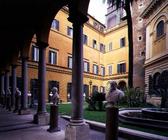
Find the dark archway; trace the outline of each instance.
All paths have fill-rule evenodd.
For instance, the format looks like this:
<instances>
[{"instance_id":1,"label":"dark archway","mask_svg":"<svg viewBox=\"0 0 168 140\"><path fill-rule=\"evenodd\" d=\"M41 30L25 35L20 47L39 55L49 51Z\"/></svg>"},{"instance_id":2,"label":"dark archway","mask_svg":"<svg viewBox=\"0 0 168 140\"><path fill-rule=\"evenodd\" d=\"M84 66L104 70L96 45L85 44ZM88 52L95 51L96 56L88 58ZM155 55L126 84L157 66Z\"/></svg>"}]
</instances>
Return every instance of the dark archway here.
<instances>
[{"instance_id":1,"label":"dark archway","mask_svg":"<svg viewBox=\"0 0 168 140\"><path fill-rule=\"evenodd\" d=\"M125 81L121 81L118 83L118 87L119 89L124 91L126 88L126 82Z\"/></svg>"},{"instance_id":2,"label":"dark archway","mask_svg":"<svg viewBox=\"0 0 168 140\"><path fill-rule=\"evenodd\" d=\"M155 90L159 88L159 79L161 74L158 72L156 72L153 76L153 89L155 89Z\"/></svg>"}]
</instances>

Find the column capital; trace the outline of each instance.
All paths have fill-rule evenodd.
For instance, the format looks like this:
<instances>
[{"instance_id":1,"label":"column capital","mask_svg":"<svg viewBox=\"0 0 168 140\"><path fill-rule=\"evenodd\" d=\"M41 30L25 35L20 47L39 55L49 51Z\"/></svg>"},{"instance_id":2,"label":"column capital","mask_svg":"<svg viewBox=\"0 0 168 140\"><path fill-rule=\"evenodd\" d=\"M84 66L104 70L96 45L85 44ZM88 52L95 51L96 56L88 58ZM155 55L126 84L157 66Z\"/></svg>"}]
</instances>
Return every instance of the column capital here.
<instances>
[{"instance_id":1,"label":"column capital","mask_svg":"<svg viewBox=\"0 0 168 140\"><path fill-rule=\"evenodd\" d=\"M21 55L20 58L22 60L28 60L29 58L30 57L26 56Z\"/></svg>"},{"instance_id":2,"label":"column capital","mask_svg":"<svg viewBox=\"0 0 168 140\"><path fill-rule=\"evenodd\" d=\"M15 64L10 65L13 67L11 68L15 68L19 65Z\"/></svg>"},{"instance_id":3,"label":"column capital","mask_svg":"<svg viewBox=\"0 0 168 140\"><path fill-rule=\"evenodd\" d=\"M5 71L1 71L0 73L1 77L3 75L5 75Z\"/></svg>"},{"instance_id":4,"label":"column capital","mask_svg":"<svg viewBox=\"0 0 168 140\"><path fill-rule=\"evenodd\" d=\"M6 69L5 72L6 73L10 72L10 70L8 69Z\"/></svg>"},{"instance_id":5,"label":"column capital","mask_svg":"<svg viewBox=\"0 0 168 140\"><path fill-rule=\"evenodd\" d=\"M70 13L68 18L68 22L69 21L74 24L74 23L83 25L84 23L88 21L88 17L85 15L81 13L77 12L72 12L74 13Z\"/></svg>"},{"instance_id":6,"label":"column capital","mask_svg":"<svg viewBox=\"0 0 168 140\"><path fill-rule=\"evenodd\" d=\"M49 46L49 44L45 42L41 41L37 41L36 45L40 48L43 47L41 48L45 48Z\"/></svg>"}]
</instances>

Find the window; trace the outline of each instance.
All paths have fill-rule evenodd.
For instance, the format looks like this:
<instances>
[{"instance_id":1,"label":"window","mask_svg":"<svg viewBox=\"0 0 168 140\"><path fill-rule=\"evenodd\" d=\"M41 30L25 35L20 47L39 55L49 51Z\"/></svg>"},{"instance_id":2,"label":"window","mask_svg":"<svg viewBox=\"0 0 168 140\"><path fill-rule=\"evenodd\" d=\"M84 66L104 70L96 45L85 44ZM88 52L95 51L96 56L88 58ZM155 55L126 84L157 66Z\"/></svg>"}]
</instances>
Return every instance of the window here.
<instances>
[{"instance_id":1,"label":"window","mask_svg":"<svg viewBox=\"0 0 168 140\"><path fill-rule=\"evenodd\" d=\"M68 56L68 68L72 69L72 57L70 56Z\"/></svg>"},{"instance_id":2,"label":"window","mask_svg":"<svg viewBox=\"0 0 168 140\"><path fill-rule=\"evenodd\" d=\"M93 73L97 75L98 75L98 65L94 64L93 65Z\"/></svg>"},{"instance_id":3,"label":"window","mask_svg":"<svg viewBox=\"0 0 168 140\"><path fill-rule=\"evenodd\" d=\"M32 48L32 60L35 61L39 61L39 48L33 45Z\"/></svg>"},{"instance_id":4,"label":"window","mask_svg":"<svg viewBox=\"0 0 168 140\"><path fill-rule=\"evenodd\" d=\"M89 62L84 61L84 72L89 72Z\"/></svg>"},{"instance_id":5,"label":"window","mask_svg":"<svg viewBox=\"0 0 168 140\"><path fill-rule=\"evenodd\" d=\"M117 64L117 73L120 74L127 72L126 71L126 63L119 63L121 64Z\"/></svg>"},{"instance_id":6,"label":"window","mask_svg":"<svg viewBox=\"0 0 168 140\"><path fill-rule=\"evenodd\" d=\"M125 37L123 38L121 38L120 41L120 48L125 47Z\"/></svg>"},{"instance_id":7,"label":"window","mask_svg":"<svg viewBox=\"0 0 168 140\"><path fill-rule=\"evenodd\" d=\"M107 22L107 27L109 28L110 27L114 27L116 24L117 19L116 21L117 17L115 14L114 16L110 17Z\"/></svg>"},{"instance_id":8,"label":"window","mask_svg":"<svg viewBox=\"0 0 168 140\"><path fill-rule=\"evenodd\" d=\"M101 93L105 93L105 87L101 86L100 87L100 91Z\"/></svg>"},{"instance_id":9,"label":"window","mask_svg":"<svg viewBox=\"0 0 168 140\"><path fill-rule=\"evenodd\" d=\"M101 66L101 75L104 76L105 76L105 67Z\"/></svg>"},{"instance_id":10,"label":"window","mask_svg":"<svg viewBox=\"0 0 168 140\"><path fill-rule=\"evenodd\" d=\"M139 36L138 39L138 41L142 41L142 36Z\"/></svg>"},{"instance_id":11,"label":"window","mask_svg":"<svg viewBox=\"0 0 168 140\"><path fill-rule=\"evenodd\" d=\"M105 45L101 43L100 44L100 52L105 53Z\"/></svg>"},{"instance_id":12,"label":"window","mask_svg":"<svg viewBox=\"0 0 168 140\"><path fill-rule=\"evenodd\" d=\"M93 25L95 28L99 28L99 27L98 23L94 21L93 24Z\"/></svg>"},{"instance_id":13,"label":"window","mask_svg":"<svg viewBox=\"0 0 168 140\"><path fill-rule=\"evenodd\" d=\"M103 32L104 31L104 27L102 26L100 26L100 31Z\"/></svg>"},{"instance_id":14,"label":"window","mask_svg":"<svg viewBox=\"0 0 168 140\"><path fill-rule=\"evenodd\" d=\"M139 10L140 9L143 7L143 3L140 3L138 6Z\"/></svg>"},{"instance_id":15,"label":"window","mask_svg":"<svg viewBox=\"0 0 168 140\"><path fill-rule=\"evenodd\" d=\"M156 31L157 38L163 35L164 33L164 21L162 20L157 24Z\"/></svg>"},{"instance_id":16,"label":"window","mask_svg":"<svg viewBox=\"0 0 168 140\"><path fill-rule=\"evenodd\" d=\"M72 28L68 26L67 29L67 35L71 37L73 36L73 28Z\"/></svg>"},{"instance_id":17,"label":"window","mask_svg":"<svg viewBox=\"0 0 168 140\"><path fill-rule=\"evenodd\" d=\"M96 40L93 40L93 48L96 49L97 45L97 44Z\"/></svg>"},{"instance_id":18,"label":"window","mask_svg":"<svg viewBox=\"0 0 168 140\"><path fill-rule=\"evenodd\" d=\"M108 68L108 74L111 75L112 75L112 65L109 65Z\"/></svg>"},{"instance_id":19,"label":"window","mask_svg":"<svg viewBox=\"0 0 168 140\"><path fill-rule=\"evenodd\" d=\"M58 30L59 30L59 21L55 19L54 19L52 23L51 28Z\"/></svg>"},{"instance_id":20,"label":"window","mask_svg":"<svg viewBox=\"0 0 168 140\"><path fill-rule=\"evenodd\" d=\"M142 18L138 18L138 22L140 23L144 20Z\"/></svg>"},{"instance_id":21,"label":"window","mask_svg":"<svg viewBox=\"0 0 168 140\"><path fill-rule=\"evenodd\" d=\"M92 89L92 93L93 93L97 91L98 91L98 86L94 85L93 85Z\"/></svg>"},{"instance_id":22,"label":"window","mask_svg":"<svg viewBox=\"0 0 168 140\"><path fill-rule=\"evenodd\" d=\"M49 51L49 63L52 64L56 64L57 62L57 52L53 51Z\"/></svg>"},{"instance_id":23,"label":"window","mask_svg":"<svg viewBox=\"0 0 168 140\"><path fill-rule=\"evenodd\" d=\"M87 35L83 35L83 44L87 45L88 43L88 39Z\"/></svg>"},{"instance_id":24,"label":"window","mask_svg":"<svg viewBox=\"0 0 168 140\"><path fill-rule=\"evenodd\" d=\"M110 42L109 45L109 51L112 51L112 42Z\"/></svg>"}]
</instances>

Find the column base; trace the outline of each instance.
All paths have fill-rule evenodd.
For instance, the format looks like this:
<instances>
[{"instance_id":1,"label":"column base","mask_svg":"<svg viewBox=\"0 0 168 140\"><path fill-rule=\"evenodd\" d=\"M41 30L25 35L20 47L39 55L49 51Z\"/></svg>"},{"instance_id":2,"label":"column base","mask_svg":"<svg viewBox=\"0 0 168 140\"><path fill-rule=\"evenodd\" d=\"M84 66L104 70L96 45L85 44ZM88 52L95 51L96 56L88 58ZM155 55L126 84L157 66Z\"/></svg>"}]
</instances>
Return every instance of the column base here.
<instances>
[{"instance_id":1,"label":"column base","mask_svg":"<svg viewBox=\"0 0 168 140\"><path fill-rule=\"evenodd\" d=\"M65 135L65 140L90 140L90 134L89 125L85 123L84 123L81 124L80 122L79 126L77 123L72 124L74 123L71 123L66 126Z\"/></svg>"},{"instance_id":2,"label":"column base","mask_svg":"<svg viewBox=\"0 0 168 140\"><path fill-rule=\"evenodd\" d=\"M47 113L38 113L34 115L34 120L32 121L36 124L41 125L48 125L49 123L49 114Z\"/></svg>"},{"instance_id":3,"label":"column base","mask_svg":"<svg viewBox=\"0 0 168 140\"><path fill-rule=\"evenodd\" d=\"M31 110L29 109L19 109L18 114L21 115L26 115L31 114Z\"/></svg>"},{"instance_id":4,"label":"column base","mask_svg":"<svg viewBox=\"0 0 168 140\"><path fill-rule=\"evenodd\" d=\"M17 113L19 110L18 109L14 109L13 112L13 113Z\"/></svg>"},{"instance_id":5,"label":"column base","mask_svg":"<svg viewBox=\"0 0 168 140\"><path fill-rule=\"evenodd\" d=\"M58 127L54 128L50 128L46 130L51 133L60 131L62 130Z\"/></svg>"}]
</instances>

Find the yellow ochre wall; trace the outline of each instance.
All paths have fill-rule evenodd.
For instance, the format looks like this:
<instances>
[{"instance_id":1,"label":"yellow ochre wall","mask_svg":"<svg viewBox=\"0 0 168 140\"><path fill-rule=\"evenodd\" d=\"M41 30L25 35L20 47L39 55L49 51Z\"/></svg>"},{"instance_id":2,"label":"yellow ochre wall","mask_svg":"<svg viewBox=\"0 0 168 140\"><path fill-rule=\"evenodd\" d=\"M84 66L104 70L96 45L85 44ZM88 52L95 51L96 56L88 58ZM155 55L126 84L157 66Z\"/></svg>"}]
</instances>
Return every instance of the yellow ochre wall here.
<instances>
[{"instance_id":1,"label":"yellow ochre wall","mask_svg":"<svg viewBox=\"0 0 168 140\"><path fill-rule=\"evenodd\" d=\"M122 80L127 83L128 61L128 47L127 26L125 22L115 27L109 31L105 31L103 32L98 30L93 27L94 20L102 26L104 26L97 21L93 17L89 16L89 21L85 24L83 29L83 33L88 36L88 44L84 46L84 60L88 61L90 66L90 73L84 73L84 84L90 85L89 84L90 79L93 85L97 85L100 92L100 86L106 87L108 81L112 80L116 80L118 82ZM50 80L59 81L59 92L61 100L67 102L67 83L71 82L71 73L72 75L71 69L68 68L68 56L72 56L72 38L67 35L67 26L72 27L72 24L67 20L68 16L68 12L64 9L63 9L58 12L55 18L59 21L59 31L51 29L49 37L49 46L46 51L46 62L47 66L46 81L46 97L47 95L46 101L48 98L48 92L49 94L48 85L48 81ZM31 90L30 83L30 79L38 79L38 63L33 61L32 60L32 51L30 48L29 67L28 71L29 77L28 75L29 81L29 90ZM49 50L53 50L57 51L58 55L57 60L58 58L57 64L53 65L49 64L48 59ZM106 45L106 50L110 42L113 42L113 50L110 52L103 53L99 51L99 43L102 43ZM126 62L126 74L117 74L117 64L121 62ZM113 64L113 75L109 76L108 75L107 65ZM99 74L97 75L93 74L93 64L97 64L99 67ZM120 48L120 38L125 37L126 43L125 47ZM105 67L105 76L100 76L100 69L101 65ZM17 76L21 78L21 66L20 68L21 62L17 70ZM97 49L92 48L93 39L97 40Z\"/></svg>"}]
</instances>

